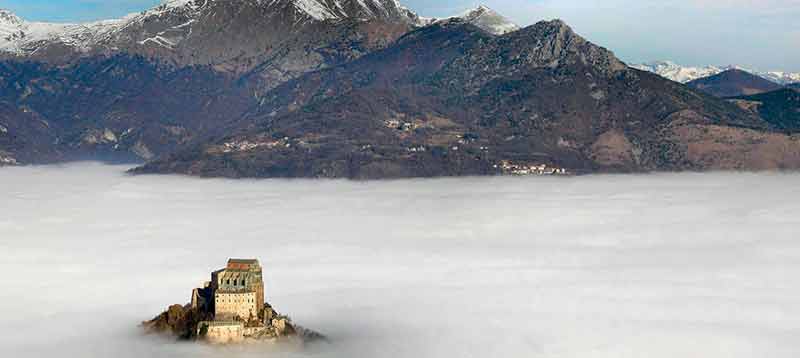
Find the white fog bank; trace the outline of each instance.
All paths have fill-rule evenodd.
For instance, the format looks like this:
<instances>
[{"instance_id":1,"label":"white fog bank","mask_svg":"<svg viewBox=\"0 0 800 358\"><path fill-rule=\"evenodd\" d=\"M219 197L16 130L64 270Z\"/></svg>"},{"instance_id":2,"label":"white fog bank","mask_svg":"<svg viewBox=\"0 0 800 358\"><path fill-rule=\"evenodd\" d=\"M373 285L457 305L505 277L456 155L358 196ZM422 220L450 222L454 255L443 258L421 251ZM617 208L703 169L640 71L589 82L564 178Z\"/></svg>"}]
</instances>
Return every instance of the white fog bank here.
<instances>
[{"instance_id":1,"label":"white fog bank","mask_svg":"<svg viewBox=\"0 0 800 358\"><path fill-rule=\"evenodd\" d=\"M343 357L411 357L706 358L799 357L800 349L800 174L684 174L641 176L594 176L564 179L514 178L478 178L375 182L315 181L231 181L162 176L132 177L123 174L124 168L91 163L56 167L0 168L0 270L3 282L0 297L0 357ZM267 300L300 324L330 336L332 343L305 351L266 347L222 348L168 342L140 337L136 323L154 317L170 304L188 302L192 288L207 280L211 270L223 267L228 257L258 257L264 267Z\"/></svg>"}]
</instances>

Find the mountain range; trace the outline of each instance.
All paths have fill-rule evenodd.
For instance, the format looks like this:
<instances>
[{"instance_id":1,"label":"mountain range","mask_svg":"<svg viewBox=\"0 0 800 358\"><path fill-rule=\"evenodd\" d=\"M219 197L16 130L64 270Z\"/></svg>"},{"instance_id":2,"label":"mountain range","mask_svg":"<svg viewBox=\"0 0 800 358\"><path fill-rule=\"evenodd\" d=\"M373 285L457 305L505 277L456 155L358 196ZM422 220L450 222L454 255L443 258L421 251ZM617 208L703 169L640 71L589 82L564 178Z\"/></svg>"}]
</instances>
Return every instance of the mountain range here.
<instances>
[{"instance_id":1,"label":"mountain range","mask_svg":"<svg viewBox=\"0 0 800 358\"><path fill-rule=\"evenodd\" d=\"M360 179L500 174L553 168L560 173L635 172L658 170L789 169L800 167L800 137L787 126L768 121L761 112L626 65L610 51L582 38L563 21L544 21L521 29L486 6L446 19L425 18L391 0L173 0L152 9L117 20L78 25L32 24L4 11L0 21L0 164L31 164L83 159L146 161L135 173L176 173L206 176L245 177L339 177Z\"/></svg>"},{"instance_id":2,"label":"mountain range","mask_svg":"<svg viewBox=\"0 0 800 358\"><path fill-rule=\"evenodd\" d=\"M732 69L711 76L698 79L687 82L687 86L694 88L717 97L723 98L730 97L752 95L779 90L785 87L776 83L742 70Z\"/></svg>"},{"instance_id":3,"label":"mountain range","mask_svg":"<svg viewBox=\"0 0 800 358\"><path fill-rule=\"evenodd\" d=\"M671 80L682 83L687 83L691 81L719 74L729 70L739 70L754 74L775 83L782 85L800 82L800 73L795 73L779 71L771 71L765 72L752 70L739 66L734 65L722 66L705 66L701 67L683 66L670 61L656 61L654 62L630 65L633 67L642 70L654 73Z\"/></svg>"}]
</instances>

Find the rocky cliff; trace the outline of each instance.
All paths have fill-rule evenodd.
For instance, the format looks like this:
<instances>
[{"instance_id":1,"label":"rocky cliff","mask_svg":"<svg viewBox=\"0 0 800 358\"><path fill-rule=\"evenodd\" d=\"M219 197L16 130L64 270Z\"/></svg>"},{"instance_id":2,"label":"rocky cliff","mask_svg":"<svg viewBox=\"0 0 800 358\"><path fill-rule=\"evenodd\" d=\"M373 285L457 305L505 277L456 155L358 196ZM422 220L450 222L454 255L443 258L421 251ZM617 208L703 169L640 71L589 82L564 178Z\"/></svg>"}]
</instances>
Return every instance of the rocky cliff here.
<instances>
[{"instance_id":1,"label":"rocky cliff","mask_svg":"<svg viewBox=\"0 0 800 358\"><path fill-rule=\"evenodd\" d=\"M205 340L204 335L207 334L202 326L203 322L213 321L212 316L190 306L172 305L164 312L151 320L142 323L142 328L149 334L163 335L181 340ZM287 316L280 315L270 305L265 305L264 310L266 325L259 328L257 333L250 336L243 342L255 342L262 341L277 342L291 340L303 344L324 340L326 338L318 333L295 325Z\"/></svg>"}]
</instances>

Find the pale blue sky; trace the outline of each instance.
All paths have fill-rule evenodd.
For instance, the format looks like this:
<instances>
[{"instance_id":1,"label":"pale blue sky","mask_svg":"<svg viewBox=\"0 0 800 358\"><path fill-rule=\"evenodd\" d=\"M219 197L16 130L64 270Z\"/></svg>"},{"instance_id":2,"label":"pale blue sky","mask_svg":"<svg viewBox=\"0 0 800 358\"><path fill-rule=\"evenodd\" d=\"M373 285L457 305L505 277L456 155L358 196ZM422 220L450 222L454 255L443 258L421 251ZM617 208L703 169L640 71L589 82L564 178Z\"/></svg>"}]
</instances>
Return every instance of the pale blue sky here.
<instances>
[{"instance_id":1,"label":"pale blue sky","mask_svg":"<svg viewBox=\"0 0 800 358\"><path fill-rule=\"evenodd\" d=\"M464 0L400 0L404 4L425 16L444 16L457 13L483 3L508 16L521 25L528 25L542 19L561 18L568 22L575 30L592 41L610 48L624 60L632 63L660 59L669 59L688 65L714 64L718 65L735 64L759 70L783 70L800 72L800 0L486 0L482 1ZM128 13L142 10L157 4L161 0L0 0L0 8L8 8L27 20L60 21L82 21L118 17Z\"/></svg>"}]
</instances>

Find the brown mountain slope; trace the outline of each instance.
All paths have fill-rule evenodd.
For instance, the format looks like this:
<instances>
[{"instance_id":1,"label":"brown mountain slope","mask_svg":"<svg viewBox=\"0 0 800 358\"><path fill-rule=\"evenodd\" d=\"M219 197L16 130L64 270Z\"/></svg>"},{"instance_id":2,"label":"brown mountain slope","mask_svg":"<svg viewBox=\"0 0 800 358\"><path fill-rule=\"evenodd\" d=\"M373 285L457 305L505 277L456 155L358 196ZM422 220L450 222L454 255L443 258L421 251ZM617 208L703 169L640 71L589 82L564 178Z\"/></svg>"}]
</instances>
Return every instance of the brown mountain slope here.
<instances>
[{"instance_id":1,"label":"brown mountain slope","mask_svg":"<svg viewBox=\"0 0 800 358\"><path fill-rule=\"evenodd\" d=\"M688 86L720 98L758 94L773 91L782 88L780 85L760 77L741 70L733 69L712 76L699 79L687 83Z\"/></svg>"},{"instance_id":2,"label":"brown mountain slope","mask_svg":"<svg viewBox=\"0 0 800 358\"><path fill-rule=\"evenodd\" d=\"M454 21L411 32L391 47L342 66L305 75L276 89L241 123L235 133L193 147L135 170L139 173L182 173L207 176L253 177L328 177L373 178L498 174L511 165L526 167L546 165L578 172L796 167L800 164L797 139L768 132L769 124L731 104L693 91L654 75L630 69L605 50L584 40L561 21L545 22L496 38L470 25Z\"/></svg>"}]
</instances>

